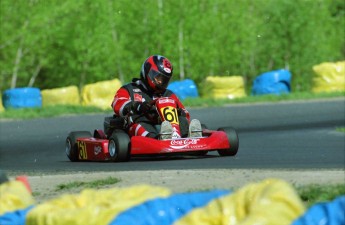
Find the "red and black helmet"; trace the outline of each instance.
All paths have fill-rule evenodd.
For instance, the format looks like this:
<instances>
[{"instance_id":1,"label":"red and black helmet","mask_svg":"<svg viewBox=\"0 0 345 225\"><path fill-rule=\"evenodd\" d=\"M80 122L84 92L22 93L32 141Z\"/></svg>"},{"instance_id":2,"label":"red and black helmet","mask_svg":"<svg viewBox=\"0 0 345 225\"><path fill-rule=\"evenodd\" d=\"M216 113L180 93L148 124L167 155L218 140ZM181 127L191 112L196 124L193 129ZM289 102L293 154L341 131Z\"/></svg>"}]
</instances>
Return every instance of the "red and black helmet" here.
<instances>
[{"instance_id":1,"label":"red and black helmet","mask_svg":"<svg viewBox=\"0 0 345 225\"><path fill-rule=\"evenodd\" d=\"M148 87L150 89L154 92L156 92L161 93L165 91L168 85L173 73L173 67L169 60L165 57L160 55L154 55L149 57L148 57L143 64L142 67L140 74L141 78L145 83Z\"/></svg>"}]
</instances>

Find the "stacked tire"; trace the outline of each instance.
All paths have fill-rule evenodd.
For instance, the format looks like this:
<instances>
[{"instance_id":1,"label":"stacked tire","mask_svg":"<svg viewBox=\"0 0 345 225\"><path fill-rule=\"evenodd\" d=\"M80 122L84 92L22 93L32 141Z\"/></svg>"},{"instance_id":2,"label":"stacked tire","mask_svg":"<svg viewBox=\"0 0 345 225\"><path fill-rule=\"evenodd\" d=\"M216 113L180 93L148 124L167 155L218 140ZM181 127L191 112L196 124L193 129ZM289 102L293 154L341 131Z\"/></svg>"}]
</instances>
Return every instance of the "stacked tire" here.
<instances>
[{"instance_id":1,"label":"stacked tire","mask_svg":"<svg viewBox=\"0 0 345 225\"><path fill-rule=\"evenodd\" d=\"M29 108L42 107L42 99L40 89L36 88L27 87L25 88L19 88L9 89L3 92L2 99L3 105L6 109L9 108Z\"/></svg>"}]
</instances>

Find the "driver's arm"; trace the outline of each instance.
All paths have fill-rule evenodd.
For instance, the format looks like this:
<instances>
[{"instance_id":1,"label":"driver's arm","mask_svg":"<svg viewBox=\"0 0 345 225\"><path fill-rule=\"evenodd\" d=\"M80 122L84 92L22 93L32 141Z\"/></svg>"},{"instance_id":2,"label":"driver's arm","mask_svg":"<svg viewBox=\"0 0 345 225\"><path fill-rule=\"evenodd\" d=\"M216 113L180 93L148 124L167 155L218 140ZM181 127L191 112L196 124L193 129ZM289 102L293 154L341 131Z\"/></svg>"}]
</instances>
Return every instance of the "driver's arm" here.
<instances>
[{"instance_id":1,"label":"driver's arm","mask_svg":"<svg viewBox=\"0 0 345 225\"><path fill-rule=\"evenodd\" d=\"M121 87L117 92L115 96L111 105L115 114L119 116L124 116L128 114L130 112L132 104L131 98L129 93L125 88Z\"/></svg>"}]
</instances>

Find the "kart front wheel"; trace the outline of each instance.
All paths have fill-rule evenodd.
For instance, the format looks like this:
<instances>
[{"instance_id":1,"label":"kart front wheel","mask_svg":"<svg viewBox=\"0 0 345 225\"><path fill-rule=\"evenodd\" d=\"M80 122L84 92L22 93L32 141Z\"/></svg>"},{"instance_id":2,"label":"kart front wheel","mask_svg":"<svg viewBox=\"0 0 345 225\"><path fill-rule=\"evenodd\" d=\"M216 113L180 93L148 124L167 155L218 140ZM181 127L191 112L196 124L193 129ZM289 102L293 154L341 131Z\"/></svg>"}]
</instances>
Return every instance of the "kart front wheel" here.
<instances>
[{"instance_id":1,"label":"kart front wheel","mask_svg":"<svg viewBox=\"0 0 345 225\"><path fill-rule=\"evenodd\" d=\"M110 156L110 160L116 162L124 162L129 160L130 156L130 139L127 133L126 133L122 130L114 130L114 131L109 139L108 147L108 151Z\"/></svg>"},{"instance_id":2,"label":"kart front wheel","mask_svg":"<svg viewBox=\"0 0 345 225\"><path fill-rule=\"evenodd\" d=\"M223 131L226 133L230 147L231 148L226 149L218 150L219 155L222 156L233 156L237 154L239 146L239 139L237 133L235 129L231 127L227 127L223 128L219 128L218 131Z\"/></svg>"},{"instance_id":3,"label":"kart front wheel","mask_svg":"<svg viewBox=\"0 0 345 225\"><path fill-rule=\"evenodd\" d=\"M74 132L70 132L66 140L65 151L68 158L73 162L78 161L78 153L77 138L87 138L92 137L91 133L88 131L76 131Z\"/></svg>"}]
</instances>

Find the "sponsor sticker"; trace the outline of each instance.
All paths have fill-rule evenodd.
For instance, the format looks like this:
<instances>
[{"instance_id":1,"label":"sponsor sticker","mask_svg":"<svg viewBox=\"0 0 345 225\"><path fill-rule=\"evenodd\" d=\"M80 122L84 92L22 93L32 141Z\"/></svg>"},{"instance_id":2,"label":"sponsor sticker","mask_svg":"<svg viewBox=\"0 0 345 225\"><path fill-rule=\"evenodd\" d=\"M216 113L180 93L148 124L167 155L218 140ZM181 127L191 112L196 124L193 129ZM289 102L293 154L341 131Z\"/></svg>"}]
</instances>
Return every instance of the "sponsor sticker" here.
<instances>
[{"instance_id":1,"label":"sponsor sticker","mask_svg":"<svg viewBox=\"0 0 345 225\"><path fill-rule=\"evenodd\" d=\"M177 131L175 127L173 129L172 137L173 139L180 138L181 138L181 137Z\"/></svg>"},{"instance_id":2,"label":"sponsor sticker","mask_svg":"<svg viewBox=\"0 0 345 225\"><path fill-rule=\"evenodd\" d=\"M102 149L102 147L100 146L95 146L94 149L94 154L97 155L100 153L101 153Z\"/></svg>"},{"instance_id":3,"label":"sponsor sticker","mask_svg":"<svg viewBox=\"0 0 345 225\"><path fill-rule=\"evenodd\" d=\"M162 98L158 100L159 104L168 103L170 103L175 104L175 100L174 100L170 98Z\"/></svg>"},{"instance_id":4,"label":"sponsor sticker","mask_svg":"<svg viewBox=\"0 0 345 225\"><path fill-rule=\"evenodd\" d=\"M201 144L201 145L197 143L201 140L199 139L192 139L186 138L188 139L172 139L170 143L170 147L174 149L186 149L184 148L193 149L197 149L205 147L207 145Z\"/></svg>"},{"instance_id":5,"label":"sponsor sticker","mask_svg":"<svg viewBox=\"0 0 345 225\"><path fill-rule=\"evenodd\" d=\"M166 59L163 59L163 68L166 73L171 73L171 71L172 67L170 62Z\"/></svg>"},{"instance_id":6,"label":"sponsor sticker","mask_svg":"<svg viewBox=\"0 0 345 225\"><path fill-rule=\"evenodd\" d=\"M137 93L134 93L134 101L137 101L142 102L142 95Z\"/></svg>"}]
</instances>

